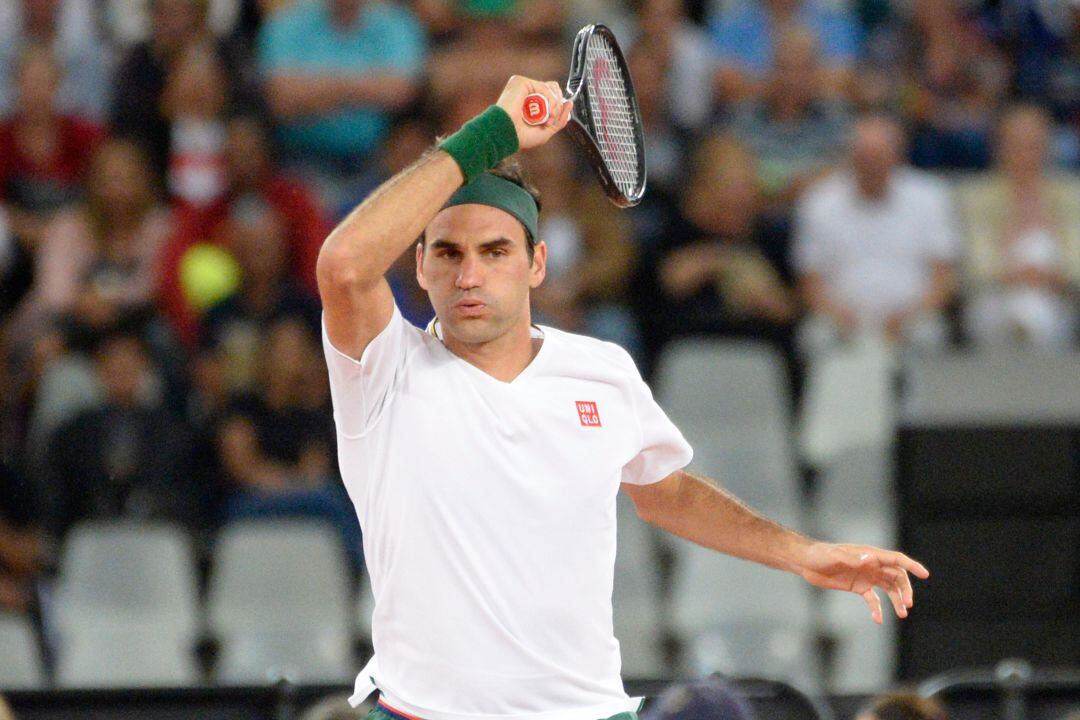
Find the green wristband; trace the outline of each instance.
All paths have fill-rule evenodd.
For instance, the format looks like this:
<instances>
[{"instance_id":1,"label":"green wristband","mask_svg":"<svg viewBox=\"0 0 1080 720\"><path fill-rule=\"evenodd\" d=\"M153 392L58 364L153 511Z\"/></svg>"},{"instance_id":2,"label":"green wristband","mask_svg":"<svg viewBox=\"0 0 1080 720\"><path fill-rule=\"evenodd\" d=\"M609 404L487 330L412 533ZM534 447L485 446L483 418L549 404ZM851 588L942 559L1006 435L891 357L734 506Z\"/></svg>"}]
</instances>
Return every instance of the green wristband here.
<instances>
[{"instance_id":1,"label":"green wristband","mask_svg":"<svg viewBox=\"0 0 1080 720\"><path fill-rule=\"evenodd\" d=\"M439 147L450 155L457 163L462 171L466 184L485 171L494 167L503 159L515 153L519 148L516 128L510 116L501 108L493 104L482 113L466 123L455 133L440 143Z\"/></svg>"}]
</instances>

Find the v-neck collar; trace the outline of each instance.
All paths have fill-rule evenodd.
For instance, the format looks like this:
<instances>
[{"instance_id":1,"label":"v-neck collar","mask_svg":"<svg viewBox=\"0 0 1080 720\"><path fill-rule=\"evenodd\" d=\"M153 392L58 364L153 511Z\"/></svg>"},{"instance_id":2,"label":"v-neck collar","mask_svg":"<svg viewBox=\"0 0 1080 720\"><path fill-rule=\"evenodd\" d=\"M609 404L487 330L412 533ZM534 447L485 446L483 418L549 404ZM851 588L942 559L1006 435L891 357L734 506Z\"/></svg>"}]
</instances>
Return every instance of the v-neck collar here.
<instances>
[{"instance_id":1,"label":"v-neck collar","mask_svg":"<svg viewBox=\"0 0 1080 720\"><path fill-rule=\"evenodd\" d=\"M428 324L426 331L437 339L445 352L470 371L479 375L491 382L504 387L512 387L518 384L529 375L533 373L534 369L545 354L545 350L550 342L550 335L539 326L534 324L530 325L530 339L541 339L541 346L527 365L512 380L504 381L499 379L453 352L446 346L441 334L437 315Z\"/></svg>"}]
</instances>

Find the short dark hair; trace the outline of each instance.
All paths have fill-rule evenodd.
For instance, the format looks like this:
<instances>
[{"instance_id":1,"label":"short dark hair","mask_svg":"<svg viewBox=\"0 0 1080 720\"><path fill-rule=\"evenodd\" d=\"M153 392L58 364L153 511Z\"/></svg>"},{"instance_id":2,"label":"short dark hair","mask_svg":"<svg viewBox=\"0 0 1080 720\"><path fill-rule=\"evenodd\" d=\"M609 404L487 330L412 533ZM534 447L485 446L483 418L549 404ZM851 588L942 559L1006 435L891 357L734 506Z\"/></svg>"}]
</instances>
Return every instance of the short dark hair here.
<instances>
[{"instance_id":1,"label":"short dark hair","mask_svg":"<svg viewBox=\"0 0 1080 720\"><path fill-rule=\"evenodd\" d=\"M947 720L948 716L942 705L932 698L924 698L914 693L897 692L887 694L876 699L863 712L877 720Z\"/></svg>"},{"instance_id":2,"label":"short dark hair","mask_svg":"<svg viewBox=\"0 0 1080 720\"><path fill-rule=\"evenodd\" d=\"M532 198L536 204L538 212L542 210L540 194L529 178L524 168L514 155L504 159L487 172L498 177L511 182L525 190ZM533 258L536 244L538 239L534 237L527 227L522 226L525 232L527 254L531 264ZM426 248L426 231L421 234L419 241Z\"/></svg>"}]
</instances>

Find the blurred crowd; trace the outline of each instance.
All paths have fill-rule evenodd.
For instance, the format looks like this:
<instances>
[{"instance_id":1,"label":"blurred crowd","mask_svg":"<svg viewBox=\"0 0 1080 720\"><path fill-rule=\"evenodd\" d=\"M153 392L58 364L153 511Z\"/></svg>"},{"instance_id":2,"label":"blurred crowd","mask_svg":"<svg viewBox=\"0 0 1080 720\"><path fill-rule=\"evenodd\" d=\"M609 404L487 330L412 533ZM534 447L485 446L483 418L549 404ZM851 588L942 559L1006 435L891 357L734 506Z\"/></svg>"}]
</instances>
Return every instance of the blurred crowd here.
<instances>
[{"instance_id":1,"label":"blurred crowd","mask_svg":"<svg viewBox=\"0 0 1080 720\"><path fill-rule=\"evenodd\" d=\"M360 565L356 521L338 480L313 268L321 242L336 220L430 145L493 102L509 74L564 80L572 35L588 21L604 21L624 43L646 127L650 191L638 207L622 212L609 204L565 137L523 158L543 201L540 235L550 246L548 278L533 298L538 321L620 342L649 375L667 343L686 334L729 336L776 344L797 370L801 359L868 332L928 353L963 346L1025 346L1058 353L1077 348L1080 239L1080 2L1072 0L221 0L0 0L0 608L33 609L36 583L72 524L89 519L170 519L206 536L232 518L314 515L334 522ZM406 254L389 276L400 307L418 325L432 315Z\"/></svg>"}]
</instances>

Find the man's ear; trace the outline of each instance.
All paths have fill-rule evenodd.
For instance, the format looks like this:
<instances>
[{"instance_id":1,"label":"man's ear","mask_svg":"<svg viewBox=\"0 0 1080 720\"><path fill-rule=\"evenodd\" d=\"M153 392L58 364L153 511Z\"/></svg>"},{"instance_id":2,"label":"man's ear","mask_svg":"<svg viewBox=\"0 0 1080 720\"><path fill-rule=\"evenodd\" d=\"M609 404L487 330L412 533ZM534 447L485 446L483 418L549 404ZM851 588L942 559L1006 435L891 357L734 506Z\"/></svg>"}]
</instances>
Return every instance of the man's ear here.
<instances>
[{"instance_id":1,"label":"man's ear","mask_svg":"<svg viewBox=\"0 0 1080 720\"><path fill-rule=\"evenodd\" d=\"M530 288L535 288L539 286L546 276L547 246L544 241L540 241L535 244L530 273Z\"/></svg>"},{"instance_id":2,"label":"man's ear","mask_svg":"<svg viewBox=\"0 0 1080 720\"><path fill-rule=\"evenodd\" d=\"M424 277L422 268L424 251L423 242L422 240L417 243L415 252L416 264L416 278L418 283L422 289L427 290L426 281Z\"/></svg>"}]
</instances>

